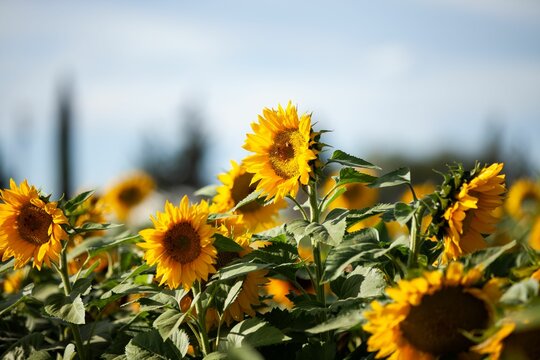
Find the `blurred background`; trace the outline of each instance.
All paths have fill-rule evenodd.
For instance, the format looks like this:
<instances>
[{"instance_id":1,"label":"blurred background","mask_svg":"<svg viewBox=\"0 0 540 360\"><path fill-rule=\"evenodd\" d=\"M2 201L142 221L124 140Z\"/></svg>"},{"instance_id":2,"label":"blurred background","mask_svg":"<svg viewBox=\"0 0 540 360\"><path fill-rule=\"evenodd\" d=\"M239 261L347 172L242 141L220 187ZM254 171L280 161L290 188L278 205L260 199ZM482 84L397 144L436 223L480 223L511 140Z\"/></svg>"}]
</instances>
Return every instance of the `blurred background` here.
<instances>
[{"instance_id":1,"label":"blurred background","mask_svg":"<svg viewBox=\"0 0 540 360\"><path fill-rule=\"evenodd\" d=\"M252 123L263 108L294 102L301 112L313 112L314 128L332 130L322 141L391 170L399 166L411 166L414 183L423 181L447 162L504 161L509 178L538 174L540 164L540 2L536 0L344 1L339 2L307 1L232 1L223 2L55 1L0 1L0 180L4 188L9 178L24 179L56 195L86 188L100 188L132 169L145 169L163 189L184 185L194 188L217 182L216 175L229 169L229 159L240 160L247 154L241 147Z\"/></svg>"}]
</instances>

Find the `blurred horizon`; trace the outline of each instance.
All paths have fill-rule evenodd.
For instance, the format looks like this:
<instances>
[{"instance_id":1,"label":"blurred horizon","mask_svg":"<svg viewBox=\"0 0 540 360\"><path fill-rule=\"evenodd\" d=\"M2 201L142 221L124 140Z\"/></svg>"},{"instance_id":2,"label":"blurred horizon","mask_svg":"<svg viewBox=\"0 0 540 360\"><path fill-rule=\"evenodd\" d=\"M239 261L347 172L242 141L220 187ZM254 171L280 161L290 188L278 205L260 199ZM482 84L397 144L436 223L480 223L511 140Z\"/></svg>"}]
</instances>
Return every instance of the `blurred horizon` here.
<instances>
[{"instance_id":1,"label":"blurred horizon","mask_svg":"<svg viewBox=\"0 0 540 360\"><path fill-rule=\"evenodd\" d=\"M229 160L240 161L247 154L242 148L246 134L264 107L276 107L291 100L301 113L312 112L316 130L329 129L322 142L370 161L409 166L447 155L460 157L449 161L486 161L488 147L505 160L519 159L531 175L540 172L540 41L540 3L533 0L502 1L414 1L383 1L375 3L346 1L338 5L321 2L267 2L187 3L104 2L74 3L69 1L0 3L0 152L0 174L5 178L27 179L47 191L59 194L59 166L57 162L57 127L63 91L72 115L72 190L105 186L129 171L160 158L179 159L195 133L205 149L198 159L199 184L216 183L216 175L229 169Z\"/></svg>"}]
</instances>

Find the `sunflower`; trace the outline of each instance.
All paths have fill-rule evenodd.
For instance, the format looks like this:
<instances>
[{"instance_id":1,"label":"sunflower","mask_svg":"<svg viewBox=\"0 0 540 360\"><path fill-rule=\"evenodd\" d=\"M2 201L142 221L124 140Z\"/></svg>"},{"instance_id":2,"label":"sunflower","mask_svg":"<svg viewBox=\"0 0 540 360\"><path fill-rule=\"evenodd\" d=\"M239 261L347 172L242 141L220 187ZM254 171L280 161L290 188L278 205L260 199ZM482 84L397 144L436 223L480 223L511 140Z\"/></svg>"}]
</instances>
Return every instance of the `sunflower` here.
<instances>
[{"instance_id":1,"label":"sunflower","mask_svg":"<svg viewBox=\"0 0 540 360\"><path fill-rule=\"evenodd\" d=\"M15 257L15 269L21 268L33 258L33 266L40 270L44 261L49 267L51 261L58 261L62 246L61 240L66 239L67 235L60 225L69 223L61 209L57 207L57 202L50 202L45 198L40 197L38 190L33 186L28 185L26 179L18 187L13 179L10 179L10 189L0 190L0 198L3 202L0 206L0 252L3 252L2 261Z\"/></svg>"},{"instance_id":2,"label":"sunflower","mask_svg":"<svg viewBox=\"0 0 540 360\"><path fill-rule=\"evenodd\" d=\"M531 360L540 358L540 345L538 341L540 334L540 329L528 326L522 326L519 328L511 321L503 321L495 332L484 341L473 348L475 352L483 355L487 355L487 360L510 359L518 359Z\"/></svg>"},{"instance_id":3,"label":"sunflower","mask_svg":"<svg viewBox=\"0 0 540 360\"><path fill-rule=\"evenodd\" d=\"M111 188L104 196L104 200L112 209L119 220L126 221L131 211L138 205L144 201L155 188L155 182L150 176L142 172L138 172L121 181Z\"/></svg>"},{"instance_id":4,"label":"sunflower","mask_svg":"<svg viewBox=\"0 0 540 360\"><path fill-rule=\"evenodd\" d=\"M268 282L265 286L265 290L268 295L272 296L272 301L282 307L290 309L293 307L293 302L286 296L291 292L298 293L297 289L292 285L289 281L275 278L269 278Z\"/></svg>"},{"instance_id":5,"label":"sunflower","mask_svg":"<svg viewBox=\"0 0 540 360\"><path fill-rule=\"evenodd\" d=\"M313 172L312 161L317 159L317 151L312 140L311 115L306 113L299 118L295 107L289 102L285 110L279 104L277 110L267 108L263 109L263 115L258 118L259 122L250 124L255 134L248 134L243 149L256 153L247 157L244 161L247 171L254 174L251 183L257 183L256 189L262 191L263 195L272 198L276 202L289 195L295 198L300 184L305 185L309 182L310 176Z\"/></svg>"},{"instance_id":6,"label":"sunflower","mask_svg":"<svg viewBox=\"0 0 540 360\"><path fill-rule=\"evenodd\" d=\"M509 215L518 220L522 219L524 216L538 213L540 209L540 183L527 179L519 179L510 187L505 204L505 208Z\"/></svg>"},{"instance_id":7,"label":"sunflower","mask_svg":"<svg viewBox=\"0 0 540 360\"><path fill-rule=\"evenodd\" d=\"M217 188L217 194L213 199L219 212L226 212L232 209L243 199L256 190L258 182L252 183L253 174L246 172L244 164L238 165L235 161L231 161L232 169L227 173L220 174L217 178L221 181L222 185ZM286 202L282 200L277 201L267 205L262 204L259 200L247 204L237 209L234 214L239 216L237 221L245 225L247 231L256 232L270 229L276 225L276 220L279 210L286 207Z\"/></svg>"},{"instance_id":8,"label":"sunflower","mask_svg":"<svg viewBox=\"0 0 540 360\"><path fill-rule=\"evenodd\" d=\"M505 175L500 173L503 167L503 163L496 163L481 169L469 179L464 181L454 195L453 201L446 209L443 216L446 224L443 237L444 249L442 256L443 263L456 259L460 256L484 248L486 244L482 234L489 234L494 231L497 219L492 212L503 204L503 196L505 192Z\"/></svg>"},{"instance_id":9,"label":"sunflower","mask_svg":"<svg viewBox=\"0 0 540 360\"><path fill-rule=\"evenodd\" d=\"M160 285L166 283L172 289L176 289L181 285L188 291L195 280L208 280L208 274L216 271L213 265L216 259L217 251L213 245L214 228L207 224L208 212L208 205L205 201L191 206L187 197L185 195L177 208L167 200L164 213L157 212L156 216L151 218L155 228L141 230L140 234L145 241L137 244L145 250L144 258L150 266L157 263L156 276L160 281Z\"/></svg>"},{"instance_id":10,"label":"sunflower","mask_svg":"<svg viewBox=\"0 0 540 360\"><path fill-rule=\"evenodd\" d=\"M444 355L454 355L467 352L475 344L463 335L463 331L483 330L489 326L492 318L492 301L487 293L476 286L482 277L482 272L476 268L464 273L463 264L452 262L444 272L438 271L425 272L422 276L409 280L400 280L397 287L387 288L386 293L392 301L384 304L378 301L372 301L370 310L365 311L363 315L366 321L362 328L371 334L367 343L369 352L378 352L375 358L404 359L434 359Z\"/></svg>"}]
</instances>

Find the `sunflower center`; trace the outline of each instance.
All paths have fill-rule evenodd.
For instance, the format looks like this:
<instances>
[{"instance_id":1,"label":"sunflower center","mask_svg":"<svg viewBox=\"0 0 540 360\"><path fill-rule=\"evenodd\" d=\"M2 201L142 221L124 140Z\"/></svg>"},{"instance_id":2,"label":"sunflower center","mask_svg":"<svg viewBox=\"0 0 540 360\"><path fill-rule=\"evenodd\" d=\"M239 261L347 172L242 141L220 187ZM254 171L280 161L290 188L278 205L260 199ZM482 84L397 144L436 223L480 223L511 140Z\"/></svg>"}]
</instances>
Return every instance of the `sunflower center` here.
<instances>
[{"instance_id":1,"label":"sunflower center","mask_svg":"<svg viewBox=\"0 0 540 360\"><path fill-rule=\"evenodd\" d=\"M50 214L49 214L43 209L31 204L26 204L21 210L17 218L18 232L22 239L35 245L41 245L49 241L48 231L53 219Z\"/></svg>"},{"instance_id":2,"label":"sunflower center","mask_svg":"<svg viewBox=\"0 0 540 360\"><path fill-rule=\"evenodd\" d=\"M471 294L464 292L462 287L448 287L440 290L431 295L425 295L421 300L420 304L411 308L406 318L401 322L400 327L404 337L417 349L436 355L456 354L467 350L474 344L464 336L461 332L487 328L489 318L489 314L485 303Z\"/></svg>"},{"instance_id":3,"label":"sunflower center","mask_svg":"<svg viewBox=\"0 0 540 360\"><path fill-rule=\"evenodd\" d=\"M363 185L356 184L352 184L348 186L347 185L346 190L343 194L343 195L347 200L352 201L356 200L360 197L362 196L363 190Z\"/></svg>"},{"instance_id":4,"label":"sunflower center","mask_svg":"<svg viewBox=\"0 0 540 360\"><path fill-rule=\"evenodd\" d=\"M272 147L270 148L269 155L271 166L276 174L284 179L288 179L299 175L299 167L295 157L303 143L303 137L297 130L287 130L277 134L274 138Z\"/></svg>"},{"instance_id":5,"label":"sunflower center","mask_svg":"<svg viewBox=\"0 0 540 360\"><path fill-rule=\"evenodd\" d=\"M168 229L164 236L164 241L163 239L164 246L168 253L168 255L181 264L189 263L195 260L201 252L200 237L196 230L192 226L189 222L182 222L174 225Z\"/></svg>"},{"instance_id":6,"label":"sunflower center","mask_svg":"<svg viewBox=\"0 0 540 360\"><path fill-rule=\"evenodd\" d=\"M137 204L142 200L143 196L143 195L140 189L136 187L128 187L122 190L121 190L119 194L118 195L120 202L128 206L133 206Z\"/></svg>"},{"instance_id":7,"label":"sunflower center","mask_svg":"<svg viewBox=\"0 0 540 360\"><path fill-rule=\"evenodd\" d=\"M255 191L258 183L250 184L254 174L249 173L245 173L235 178L234 183L231 190L231 196L233 200L235 205L245 198L254 191ZM261 206L259 202L253 201L239 208L238 211L244 213L257 211Z\"/></svg>"}]
</instances>

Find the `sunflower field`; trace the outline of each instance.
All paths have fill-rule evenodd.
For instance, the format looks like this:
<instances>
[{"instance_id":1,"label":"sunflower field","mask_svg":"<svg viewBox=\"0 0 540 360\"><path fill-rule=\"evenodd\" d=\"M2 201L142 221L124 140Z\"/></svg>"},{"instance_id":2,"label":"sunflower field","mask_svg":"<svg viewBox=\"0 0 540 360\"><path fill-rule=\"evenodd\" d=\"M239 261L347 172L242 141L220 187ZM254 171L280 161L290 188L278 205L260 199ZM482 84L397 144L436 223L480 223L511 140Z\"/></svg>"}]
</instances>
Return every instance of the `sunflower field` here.
<instances>
[{"instance_id":1,"label":"sunflower field","mask_svg":"<svg viewBox=\"0 0 540 360\"><path fill-rule=\"evenodd\" d=\"M210 359L301 359L540 359L540 182L536 179L520 179L507 185L503 163L478 164L469 169L458 163L448 164L438 183L413 184L408 167L385 172L374 164L324 143L325 130L314 128L311 113L299 114L290 101L285 107L263 109L245 139L246 158L231 162L229 171L218 176L219 185L204 187L194 194L171 197L141 226L132 223L133 210L157 189L154 180L146 173L135 173L103 192L85 191L71 198L52 199L39 185L13 181L0 192L0 355L1 359ZM393 186L403 195L392 201L379 201L380 195Z\"/></svg>"}]
</instances>

